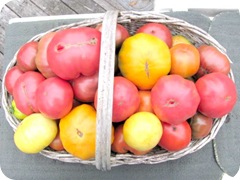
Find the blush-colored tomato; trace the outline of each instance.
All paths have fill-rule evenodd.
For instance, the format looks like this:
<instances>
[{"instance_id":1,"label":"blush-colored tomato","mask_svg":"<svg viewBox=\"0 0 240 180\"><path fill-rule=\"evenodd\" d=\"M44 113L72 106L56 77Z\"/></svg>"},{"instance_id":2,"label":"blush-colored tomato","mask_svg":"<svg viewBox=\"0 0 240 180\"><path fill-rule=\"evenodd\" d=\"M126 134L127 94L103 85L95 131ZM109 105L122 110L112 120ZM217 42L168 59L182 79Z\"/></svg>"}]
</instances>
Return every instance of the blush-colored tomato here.
<instances>
[{"instance_id":1,"label":"blush-colored tomato","mask_svg":"<svg viewBox=\"0 0 240 180\"><path fill-rule=\"evenodd\" d=\"M176 74L180 75L185 78L190 77L197 73L198 70L200 65L200 56L198 50L194 45L190 44L185 44L181 43L174 46L170 49L171 57L171 69L170 74Z\"/></svg>"},{"instance_id":2,"label":"blush-colored tomato","mask_svg":"<svg viewBox=\"0 0 240 180\"><path fill-rule=\"evenodd\" d=\"M48 33L41 38L38 44L38 50L36 56L35 61L37 68L42 74L43 76L47 78L56 76L56 75L49 66L47 58L47 48L49 44L54 36L56 32L51 32L49 33Z\"/></svg>"},{"instance_id":3,"label":"blush-colored tomato","mask_svg":"<svg viewBox=\"0 0 240 180\"><path fill-rule=\"evenodd\" d=\"M44 81L45 79L43 75L37 72L33 71L27 71L18 78L14 86L13 93L13 97L15 101L16 105L17 108L23 113L27 115L29 115L33 113L34 112L39 112L38 107L37 109L36 95L37 89L40 83Z\"/></svg>"},{"instance_id":4,"label":"blush-colored tomato","mask_svg":"<svg viewBox=\"0 0 240 180\"><path fill-rule=\"evenodd\" d=\"M36 96L37 102L37 106L40 112L46 116L52 119L59 119L68 114L72 108L73 104L73 91L71 86L69 82L63 80L57 77L51 77L42 82L39 86L37 90Z\"/></svg>"},{"instance_id":5,"label":"blush-colored tomato","mask_svg":"<svg viewBox=\"0 0 240 180\"><path fill-rule=\"evenodd\" d=\"M160 78L154 86L151 91L151 96L152 106L155 113L161 121L166 122L172 124L179 124L191 117L196 113L200 100L199 95L194 83L192 81L185 79L179 75L168 75Z\"/></svg>"},{"instance_id":6,"label":"blush-colored tomato","mask_svg":"<svg viewBox=\"0 0 240 180\"><path fill-rule=\"evenodd\" d=\"M170 51L167 45L160 39L152 35L147 34L143 33L138 33L126 39L123 43L118 56L118 65L122 75L134 83L139 89L143 90L147 90L151 89L156 82L160 77L169 73L171 66L171 62Z\"/></svg>"},{"instance_id":7,"label":"blush-colored tomato","mask_svg":"<svg viewBox=\"0 0 240 180\"><path fill-rule=\"evenodd\" d=\"M151 101L151 91L147 91L139 90L140 103L139 107L137 111L140 112L153 112Z\"/></svg>"},{"instance_id":8,"label":"blush-colored tomato","mask_svg":"<svg viewBox=\"0 0 240 180\"><path fill-rule=\"evenodd\" d=\"M136 33L145 33L153 35L159 38L165 42L168 46L170 49L172 46L172 35L170 30L166 25L159 23L148 23L144 25L139 28Z\"/></svg>"},{"instance_id":9,"label":"blush-colored tomato","mask_svg":"<svg viewBox=\"0 0 240 180\"><path fill-rule=\"evenodd\" d=\"M17 54L17 65L20 70L24 72L29 71L33 71L37 69L35 61L36 53L37 55L38 46L38 42L32 41L33 42L28 42L21 46Z\"/></svg>"},{"instance_id":10,"label":"blush-colored tomato","mask_svg":"<svg viewBox=\"0 0 240 180\"><path fill-rule=\"evenodd\" d=\"M61 78L67 80L71 80L76 78L80 76L80 75L89 76L93 75L97 72L99 68L100 52L101 36L101 32L94 28L86 27L79 27L77 28L71 28L59 31L55 34L53 38L49 44L47 50L47 59L50 67L55 74Z\"/></svg>"},{"instance_id":11,"label":"blush-colored tomato","mask_svg":"<svg viewBox=\"0 0 240 180\"><path fill-rule=\"evenodd\" d=\"M50 146L53 150L60 151L64 150L64 148L62 142L60 138L60 135L59 130L56 136L52 142L50 143L49 148Z\"/></svg>"},{"instance_id":12,"label":"blush-colored tomato","mask_svg":"<svg viewBox=\"0 0 240 180\"><path fill-rule=\"evenodd\" d=\"M163 134L161 140L160 140L158 145L164 149L170 151L178 151L183 149L187 147L191 141L191 128L187 121L186 121L177 125L173 125L166 123L162 123L163 129Z\"/></svg>"},{"instance_id":13,"label":"blush-colored tomato","mask_svg":"<svg viewBox=\"0 0 240 180\"><path fill-rule=\"evenodd\" d=\"M191 118L190 123L191 128L192 132L192 139L194 140L201 139L207 136L210 132L212 128L213 124L213 119L209 117L205 116L200 113L197 113Z\"/></svg>"},{"instance_id":14,"label":"blush-colored tomato","mask_svg":"<svg viewBox=\"0 0 240 180\"><path fill-rule=\"evenodd\" d=\"M92 76L81 76L71 81L71 83L74 93L75 98L82 102L93 102L94 100L95 94L97 90L98 86L98 72Z\"/></svg>"},{"instance_id":15,"label":"blush-colored tomato","mask_svg":"<svg viewBox=\"0 0 240 180\"><path fill-rule=\"evenodd\" d=\"M13 94L13 90L15 83L17 80L23 73L17 66L13 66L12 68L7 71L5 78L5 86L8 92L8 93L12 95Z\"/></svg>"},{"instance_id":16,"label":"blush-colored tomato","mask_svg":"<svg viewBox=\"0 0 240 180\"><path fill-rule=\"evenodd\" d=\"M227 57L227 56L220 52L216 47L208 45L201 45L198 49L198 50L200 54L200 67L196 75L197 77L198 78L199 78L206 74L214 72L220 72L227 75L230 71L230 62Z\"/></svg>"},{"instance_id":17,"label":"blush-colored tomato","mask_svg":"<svg viewBox=\"0 0 240 180\"><path fill-rule=\"evenodd\" d=\"M211 73L203 76L196 81L196 87L200 96L201 100L198 109L198 111L207 116L213 118L219 118L229 113L234 107L237 101L237 90L236 86L232 80L226 75L222 73L218 72L214 72L216 73Z\"/></svg>"},{"instance_id":18,"label":"blush-colored tomato","mask_svg":"<svg viewBox=\"0 0 240 180\"><path fill-rule=\"evenodd\" d=\"M137 111L138 108L140 103L140 99L138 94L138 90L136 86L130 81L125 78L120 76L115 76L114 79L113 103L112 120L114 122L120 122L125 120L130 116ZM98 99L97 92L96 91L95 101L94 99L94 104L97 110L97 97Z\"/></svg>"}]
</instances>

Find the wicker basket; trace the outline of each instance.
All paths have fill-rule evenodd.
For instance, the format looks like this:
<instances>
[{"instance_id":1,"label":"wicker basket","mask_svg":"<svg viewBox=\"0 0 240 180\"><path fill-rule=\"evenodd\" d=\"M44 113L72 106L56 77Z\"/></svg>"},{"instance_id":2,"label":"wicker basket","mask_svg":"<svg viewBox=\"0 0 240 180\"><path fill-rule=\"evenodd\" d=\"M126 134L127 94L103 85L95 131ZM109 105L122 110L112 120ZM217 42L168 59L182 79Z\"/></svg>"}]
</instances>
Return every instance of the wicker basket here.
<instances>
[{"instance_id":1,"label":"wicker basket","mask_svg":"<svg viewBox=\"0 0 240 180\"><path fill-rule=\"evenodd\" d=\"M154 149L149 154L139 156L131 154L119 154L111 153L110 136L111 132L112 114L112 99L113 87L114 67L115 45L115 35L116 27L114 26L117 22L125 26L129 30L130 34L134 34L137 28L148 22L157 22L165 24L170 29L173 34L181 34L188 38L193 44L197 46L204 43L212 45L218 48L222 53L226 54L224 48L212 37L206 32L197 27L177 18L170 17L164 14L153 12L129 12L107 11L104 15L94 19L86 20L80 22L58 27L44 33L37 35L28 41L37 41L48 32L56 31L68 28L72 28L82 26L90 26L94 27L99 23L103 23L101 49L99 77L99 96L97 114L97 130L96 153L96 158L89 160L81 160L71 155L64 151L58 152L47 148L39 153L49 158L65 162L74 163L91 164L102 170L109 170L111 167L126 164L154 164L176 159L199 150L201 148L214 138L225 121L227 115L219 119L215 119L213 127L209 135L201 140L192 141L187 148L176 152L169 152L158 147ZM7 71L16 64L16 54L7 67L4 75L2 89L3 94L2 101L4 111L8 122L15 132L19 122L10 112L11 102L12 98L8 93L4 85L5 76ZM232 71L228 75L234 82L234 77Z\"/></svg>"}]
</instances>

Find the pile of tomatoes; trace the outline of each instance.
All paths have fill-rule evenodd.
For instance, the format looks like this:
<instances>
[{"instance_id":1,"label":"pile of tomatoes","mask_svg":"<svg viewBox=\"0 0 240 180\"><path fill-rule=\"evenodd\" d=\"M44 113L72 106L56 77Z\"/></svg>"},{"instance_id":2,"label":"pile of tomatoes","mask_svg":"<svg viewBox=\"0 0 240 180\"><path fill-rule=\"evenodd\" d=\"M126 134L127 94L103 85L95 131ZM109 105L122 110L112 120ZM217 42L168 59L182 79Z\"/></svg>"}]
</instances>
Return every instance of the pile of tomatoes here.
<instances>
[{"instance_id":1,"label":"pile of tomatoes","mask_svg":"<svg viewBox=\"0 0 240 180\"><path fill-rule=\"evenodd\" d=\"M230 69L230 63L227 57L216 48L210 45L204 44L197 47L183 35L173 35L166 25L158 23L147 23L137 29L131 36L124 26L117 24L116 41L115 75L114 79L112 121L112 151L116 153L125 153L129 152L137 155L146 154L157 146L170 151L176 151L186 148L192 140L202 139L209 134L213 125L213 121L229 113L233 108L237 100L237 93L235 84L228 76ZM83 159L90 159L95 157L96 128L96 110L98 98L98 76L101 42L101 24L94 27L80 27L47 33L38 41L26 42L18 51L16 65L6 72L5 85L8 92L13 98L13 114L21 121L14 135L14 142L19 149L26 153L37 153L47 147L58 152L64 150L76 157Z\"/></svg>"}]
</instances>

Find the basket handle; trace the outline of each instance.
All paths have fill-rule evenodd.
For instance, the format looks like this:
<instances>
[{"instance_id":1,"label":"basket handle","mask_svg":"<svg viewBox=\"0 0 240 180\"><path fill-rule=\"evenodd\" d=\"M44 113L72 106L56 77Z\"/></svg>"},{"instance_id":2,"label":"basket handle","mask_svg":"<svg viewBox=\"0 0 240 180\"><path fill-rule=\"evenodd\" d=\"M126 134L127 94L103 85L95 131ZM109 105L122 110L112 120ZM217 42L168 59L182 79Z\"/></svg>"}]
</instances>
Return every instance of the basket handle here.
<instances>
[{"instance_id":1,"label":"basket handle","mask_svg":"<svg viewBox=\"0 0 240 180\"><path fill-rule=\"evenodd\" d=\"M101 44L100 59L99 71L98 90L97 116L96 143L96 168L100 170L110 170L111 168L110 160L111 152L111 140L112 118L113 91L114 76L115 52L116 45L115 44L116 27L115 24L117 23L118 11L106 11L103 21L102 28Z\"/></svg>"}]
</instances>

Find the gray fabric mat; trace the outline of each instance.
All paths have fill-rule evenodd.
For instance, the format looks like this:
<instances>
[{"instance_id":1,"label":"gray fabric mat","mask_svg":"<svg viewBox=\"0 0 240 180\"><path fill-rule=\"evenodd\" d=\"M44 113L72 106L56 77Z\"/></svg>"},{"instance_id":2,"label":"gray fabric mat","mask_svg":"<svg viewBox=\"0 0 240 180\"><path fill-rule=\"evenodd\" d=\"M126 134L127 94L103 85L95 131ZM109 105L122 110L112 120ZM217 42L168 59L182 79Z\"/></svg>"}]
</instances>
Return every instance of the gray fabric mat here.
<instances>
[{"instance_id":1,"label":"gray fabric mat","mask_svg":"<svg viewBox=\"0 0 240 180\"><path fill-rule=\"evenodd\" d=\"M222 172L219 168L214 159L213 150L211 142L198 151L176 160L154 165L125 165L112 168L112 171L104 172L98 171L93 165L71 164L49 159L38 154L34 155L27 155L17 150L13 142L13 131L6 121L3 110L1 108L0 115L0 165L3 172L6 176L12 179L35 179L99 179L109 180L114 179L137 179L141 180L152 179L193 179L198 180L202 179L215 180L221 178ZM208 31L211 23L210 33L214 35L227 49L230 56L235 63L233 67L236 77L239 70L239 63L238 59L240 39L238 30L240 26L239 15L234 13L226 13L216 17L213 23L207 17L194 12L178 12L167 14L183 19ZM231 116L230 122L224 125L217 136L217 142L220 160L222 164L229 174L233 175L236 173L240 163L239 158L240 150L239 152L240 143L238 129L240 121L237 121L239 105L239 100L237 105ZM33 36L39 33L60 25L76 21L77 20L53 20L48 22L43 21L27 23L16 23L9 25L6 32L5 53L5 59L3 65L4 70L18 48ZM239 78L236 79L239 89Z\"/></svg>"}]
</instances>

